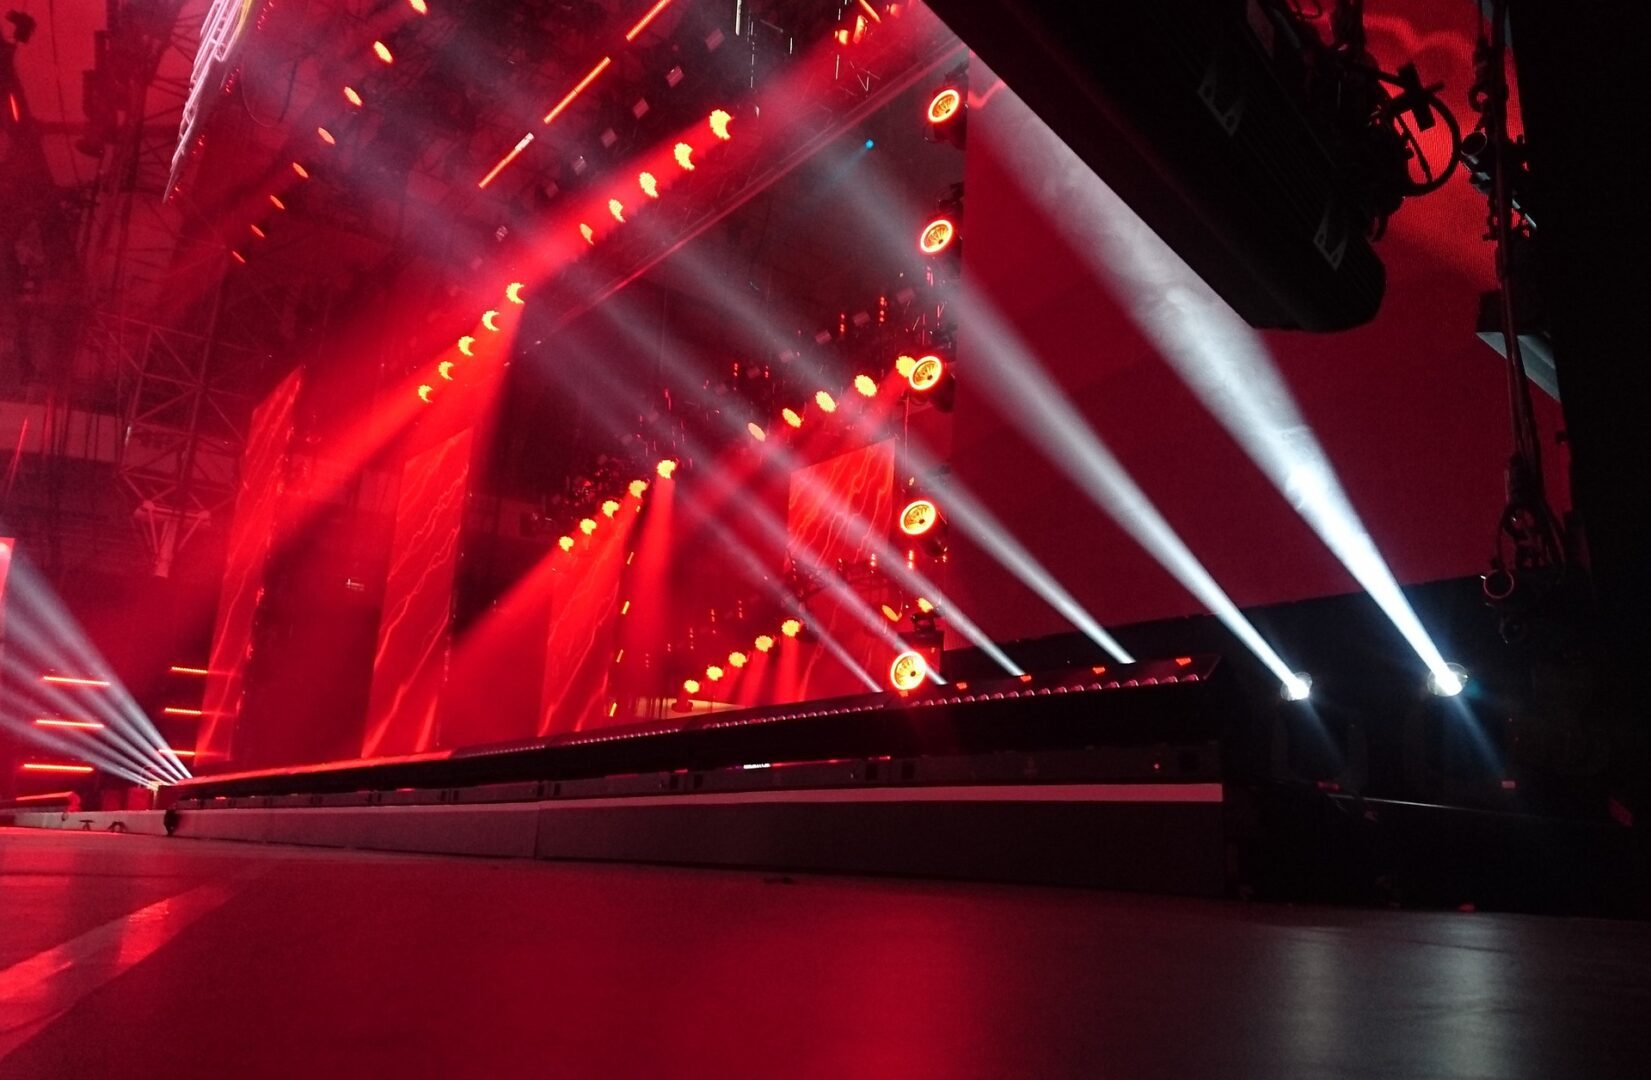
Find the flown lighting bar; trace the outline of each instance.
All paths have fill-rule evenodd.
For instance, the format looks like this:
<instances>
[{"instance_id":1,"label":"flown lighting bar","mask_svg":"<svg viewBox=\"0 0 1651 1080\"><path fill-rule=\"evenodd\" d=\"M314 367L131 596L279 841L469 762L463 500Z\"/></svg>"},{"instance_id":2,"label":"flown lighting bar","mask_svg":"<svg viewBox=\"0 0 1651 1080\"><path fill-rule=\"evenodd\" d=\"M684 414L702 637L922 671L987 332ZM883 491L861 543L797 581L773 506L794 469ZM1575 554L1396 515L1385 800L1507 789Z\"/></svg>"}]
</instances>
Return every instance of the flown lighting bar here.
<instances>
[{"instance_id":1,"label":"flown lighting bar","mask_svg":"<svg viewBox=\"0 0 1651 1080\"><path fill-rule=\"evenodd\" d=\"M624 36L625 42L630 42L643 32L650 23L670 4L673 0L659 0Z\"/></svg>"},{"instance_id":2,"label":"flown lighting bar","mask_svg":"<svg viewBox=\"0 0 1651 1080\"><path fill-rule=\"evenodd\" d=\"M34 725L41 727L66 728L84 730L105 730L106 725L101 722L42 717L33 720Z\"/></svg>"},{"instance_id":3,"label":"flown lighting bar","mask_svg":"<svg viewBox=\"0 0 1651 1080\"><path fill-rule=\"evenodd\" d=\"M112 684L106 680L84 677L48 675L42 677L42 681L49 684L95 688L109 688Z\"/></svg>"},{"instance_id":4,"label":"flown lighting bar","mask_svg":"<svg viewBox=\"0 0 1651 1080\"><path fill-rule=\"evenodd\" d=\"M586 76L543 118L542 123L547 125L551 123L593 82L612 64L612 57L604 56Z\"/></svg>"},{"instance_id":5,"label":"flown lighting bar","mask_svg":"<svg viewBox=\"0 0 1651 1080\"><path fill-rule=\"evenodd\" d=\"M518 141L510 152L493 167L478 183L478 188L486 188L516 157L520 155L535 138L534 133L529 132Z\"/></svg>"},{"instance_id":6,"label":"flown lighting bar","mask_svg":"<svg viewBox=\"0 0 1651 1080\"><path fill-rule=\"evenodd\" d=\"M206 676L210 673L207 668L178 665L172 665L169 669L170 673L174 674L198 676Z\"/></svg>"},{"instance_id":7,"label":"flown lighting bar","mask_svg":"<svg viewBox=\"0 0 1651 1080\"><path fill-rule=\"evenodd\" d=\"M199 709L169 706L162 709L163 715L186 717L199 717L204 715L203 710Z\"/></svg>"},{"instance_id":8,"label":"flown lighting bar","mask_svg":"<svg viewBox=\"0 0 1651 1080\"><path fill-rule=\"evenodd\" d=\"M90 774L96 770L91 766L85 765L72 765L37 763L30 762L21 764L21 769L27 771L80 774Z\"/></svg>"},{"instance_id":9,"label":"flown lighting bar","mask_svg":"<svg viewBox=\"0 0 1651 1080\"><path fill-rule=\"evenodd\" d=\"M65 800L75 797L76 793L69 791L61 791L28 795L15 796L12 801L20 803L25 802Z\"/></svg>"}]
</instances>

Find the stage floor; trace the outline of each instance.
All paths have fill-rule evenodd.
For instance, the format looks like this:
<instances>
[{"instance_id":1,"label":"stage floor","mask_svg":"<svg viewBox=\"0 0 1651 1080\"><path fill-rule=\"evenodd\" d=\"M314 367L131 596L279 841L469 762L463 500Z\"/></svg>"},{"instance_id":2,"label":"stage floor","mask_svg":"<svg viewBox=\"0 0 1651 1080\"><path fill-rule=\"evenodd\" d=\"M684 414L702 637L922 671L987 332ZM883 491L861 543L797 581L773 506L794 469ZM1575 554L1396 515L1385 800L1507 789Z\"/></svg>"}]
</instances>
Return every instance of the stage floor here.
<instances>
[{"instance_id":1,"label":"stage floor","mask_svg":"<svg viewBox=\"0 0 1651 1080\"><path fill-rule=\"evenodd\" d=\"M1651 925L1499 915L1294 908L1030 888L338 852L142 837L0 829L0 1075L10 1080L79 1077L903 1076L1316 1077L1642 1077L1651 1050Z\"/></svg>"}]
</instances>

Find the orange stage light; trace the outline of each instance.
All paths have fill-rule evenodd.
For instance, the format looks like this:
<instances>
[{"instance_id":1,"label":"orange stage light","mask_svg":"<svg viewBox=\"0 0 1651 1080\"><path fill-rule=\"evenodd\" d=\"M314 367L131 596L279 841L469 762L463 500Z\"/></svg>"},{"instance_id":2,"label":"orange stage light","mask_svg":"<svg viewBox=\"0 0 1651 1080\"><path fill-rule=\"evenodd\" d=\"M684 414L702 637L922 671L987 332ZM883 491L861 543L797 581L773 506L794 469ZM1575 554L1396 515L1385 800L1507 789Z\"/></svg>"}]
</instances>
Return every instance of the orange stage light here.
<instances>
[{"instance_id":1,"label":"orange stage light","mask_svg":"<svg viewBox=\"0 0 1651 1080\"><path fill-rule=\"evenodd\" d=\"M93 767L85 765L71 765L40 763L22 763L22 770L27 771L82 774L89 774L95 771Z\"/></svg>"},{"instance_id":2,"label":"orange stage light","mask_svg":"<svg viewBox=\"0 0 1651 1080\"><path fill-rule=\"evenodd\" d=\"M363 100L360 95L353 87L346 85L342 91L344 97L351 105L358 108L363 105Z\"/></svg>"},{"instance_id":3,"label":"orange stage light","mask_svg":"<svg viewBox=\"0 0 1651 1080\"><path fill-rule=\"evenodd\" d=\"M639 174L638 182L642 191L650 198L658 198L659 194L656 177L650 172L644 171Z\"/></svg>"},{"instance_id":4,"label":"orange stage light","mask_svg":"<svg viewBox=\"0 0 1651 1080\"><path fill-rule=\"evenodd\" d=\"M295 161L290 164L292 170L299 179L306 180L310 178L310 174L304 166L298 162Z\"/></svg>"},{"instance_id":5,"label":"orange stage light","mask_svg":"<svg viewBox=\"0 0 1651 1080\"><path fill-rule=\"evenodd\" d=\"M666 459L659 462L656 468L657 474L663 479L671 479L677 467L677 462L672 459Z\"/></svg>"},{"instance_id":6,"label":"orange stage light","mask_svg":"<svg viewBox=\"0 0 1651 1080\"><path fill-rule=\"evenodd\" d=\"M441 379L448 381L452 381L453 377L452 373L455 367L455 362L448 360L443 360L438 365L438 374Z\"/></svg>"},{"instance_id":7,"label":"orange stage light","mask_svg":"<svg viewBox=\"0 0 1651 1080\"><path fill-rule=\"evenodd\" d=\"M678 142L675 146L673 152L677 164L685 171L692 171L696 168L692 160L693 148L685 142Z\"/></svg>"},{"instance_id":8,"label":"orange stage light","mask_svg":"<svg viewBox=\"0 0 1651 1080\"><path fill-rule=\"evenodd\" d=\"M416 393L420 400L426 404L430 404L432 400L431 396L434 388L428 384L421 384L417 389Z\"/></svg>"},{"instance_id":9,"label":"orange stage light","mask_svg":"<svg viewBox=\"0 0 1651 1080\"><path fill-rule=\"evenodd\" d=\"M930 354L924 356L916 362L911 371L907 376L908 383L913 390L921 393L929 391L939 384L944 372L944 364L938 356Z\"/></svg>"},{"instance_id":10,"label":"orange stage light","mask_svg":"<svg viewBox=\"0 0 1651 1080\"><path fill-rule=\"evenodd\" d=\"M729 131L729 125L733 118L728 112L722 109L712 111L708 119L708 124L713 134L720 140L727 141L731 139L731 135Z\"/></svg>"},{"instance_id":11,"label":"orange stage light","mask_svg":"<svg viewBox=\"0 0 1651 1080\"><path fill-rule=\"evenodd\" d=\"M285 203L276 195L270 194L267 199L275 210L284 212L287 208Z\"/></svg>"},{"instance_id":12,"label":"orange stage light","mask_svg":"<svg viewBox=\"0 0 1651 1080\"><path fill-rule=\"evenodd\" d=\"M950 246L955 236L955 225L948 217L941 217L933 220L925 226L920 235L919 247L922 252L929 255L938 254Z\"/></svg>"},{"instance_id":13,"label":"orange stage light","mask_svg":"<svg viewBox=\"0 0 1651 1080\"><path fill-rule=\"evenodd\" d=\"M620 504L617 500L608 499L599 508L605 517L613 518L620 508Z\"/></svg>"},{"instance_id":14,"label":"orange stage light","mask_svg":"<svg viewBox=\"0 0 1651 1080\"><path fill-rule=\"evenodd\" d=\"M610 214L621 224L625 223L624 210L623 204L616 198L610 198L607 204Z\"/></svg>"},{"instance_id":15,"label":"orange stage light","mask_svg":"<svg viewBox=\"0 0 1651 1080\"><path fill-rule=\"evenodd\" d=\"M925 499L917 499L910 502L900 513L899 524L902 532L910 536L922 536L931 531L939 519L939 510L932 501Z\"/></svg>"},{"instance_id":16,"label":"orange stage light","mask_svg":"<svg viewBox=\"0 0 1651 1080\"><path fill-rule=\"evenodd\" d=\"M759 441L764 441L766 438L766 433L762 427L753 421L747 423L747 430L753 437Z\"/></svg>"},{"instance_id":17,"label":"orange stage light","mask_svg":"<svg viewBox=\"0 0 1651 1080\"><path fill-rule=\"evenodd\" d=\"M788 407L782 410L782 417L786 423L794 428L801 428L803 420L799 413Z\"/></svg>"},{"instance_id":18,"label":"orange stage light","mask_svg":"<svg viewBox=\"0 0 1651 1080\"><path fill-rule=\"evenodd\" d=\"M542 122L547 125L551 123L597 78L611 65L612 61L611 57L603 57L583 79L543 118Z\"/></svg>"},{"instance_id":19,"label":"orange stage light","mask_svg":"<svg viewBox=\"0 0 1651 1080\"><path fill-rule=\"evenodd\" d=\"M580 223L579 228L580 233L587 243L594 244L594 232L591 226L585 223Z\"/></svg>"},{"instance_id":20,"label":"orange stage light","mask_svg":"<svg viewBox=\"0 0 1651 1080\"><path fill-rule=\"evenodd\" d=\"M735 651L730 653L728 660L729 664L736 669L744 667L748 661L748 656L744 653L739 651Z\"/></svg>"},{"instance_id":21,"label":"orange stage light","mask_svg":"<svg viewBox=\"0 0 1651 1080\"><path fill-rule=\"evenodd\" d=\"M496 321L500 312L490 308L488 311L484 312L480 318L481 325L491 332L499 332L500 328Z\"/></svg>"},{"instance_id":22,"label":"orange stage light","mask_svg":"<svg viewBox=\"0 0 1651 1080\"><path fill-rule=\"evenodd\" d=\"M860 374L855 377L854 386L857 392L866 397L874 397L878 390L877 382L867 374Z\"/></svg>"},{"instance_id":23,"label":"orange stage light","mask_svg":"<svg viewBox=\"0 0 1651 1080\"><path fill-rule=\"evenodd\" d=\"M628 489L630 494L633 498L641 498L648 488L648 483L644 480L638 479L631 482Z\"/></svg>"},{"instance_id":24,"label":"orange stage light","mask_svg":"<svg viewBox=\"0 0 1651 1080\"><path fill-rule=\"evenodd\" d=\"M563 535L558 541L558 545L563 552L570 552L575 545L575 540L570 536Z\"/></svg>"},{"instance_id":25,"label":"orange stage light","mask_svg":"<svg viewBox=\"0 0 1651 1080\"><path fill-rule=\"evenodd\" d=\"M625 41L631 42L648 26L661 11L670 4L673 0L658 0L625 34Z\"/></svg>"},{"instance_id":26,"label":"orange stage light","mask_svg":"<svg viewBox=\"0 0 1651 1080\"><path fill-rule=\"evenodd\" d=\"M49 684L95 688L107 688L111 686L111 681L88 677L51 675L42 676L42 681Z\"/></svg>"},{"instance_id":27,"label":"orange stage light","mask_svg":"<svg viewBox=\"0 0 1651 1080\"><path fill-rule=\"evenodd\" d=\"M387 45L381 41L375 40L372 44L372 49L380 61L386 64L393 64L394 60L394 56Z\"/></svg>"},{"instance_id":28,"label":"orange stage light","mask_svg":"<svg viewBox=\"0 0 1651 1080\"><path fill-rule=\"evenodd\" d=\"M829 414L834 412L837 407L836 402L832 395L824 390L819 390L815 396L815 402L821 410Z\"/></svg>"},{"instance_id":29,"label":"orange stage light","mask_svg":"<svg viewBox=\"0 0 1651 1080\"><path fill-rule=\"evenodd\" d=\"M521 295L521 290L525 287L525 283L517 281L511 283L506 287L505 294L508 301L514 304L521 305L525 303Z\"/></svg>"},{"instance_id":30,"label":"orange stage light","mask_svg":"<svg viewBox=\"0 0 1651 1080\"><path fill-rule=\"evenodd\" d=\"M75 720L60 718L48 718L44 717L33 719L33 725L43 727L65 728L81 730L105 730L105 725L99 722Z\"/></svg>"},{"instance_id":31,"label":"orange stage light","mask_svg":"<svg viewBox=\"0 0 1651 1080\"><path fill-rule=\"evenodd\" d=\"M694 679L690 678L683 681L683 690L689 694L694 694L699 692L701 688L700 683Z\"/></svg>"},{"instance_id":32,"label":"orange stage light","mask_svg":"<svg viewBox=\"0 0 1651 1080\"><path fill-rule=\"evenodd\" d=\"M758 651L763 653L767 653L774 647L775 643L774 638L768 635L760 635L755 640L755 646Z\"/></svg>"},{"instance_id":33,"label":"orange stage light","mask_svg":"<svg viewBox=\"0 0 1651 1080\"><path fill-rule=\"evenodd\" d=\"M928 674L927 664L921 654L914 651L907 651L897 655L891 664L889 675L891 685L897 690L904 692L912 690L922 685Z\"/></svg>"},{"instance_id":34,"label":"orange stage light","mask_svg":"<svg viewBox=\"0 0 1651 1080\"><path fill-rule=\"evenodd\" d=\"M458 339L456 345L460 353L467 357L473 357L473 347L475 340L474 336L464 335Z\"/></svg>"},{"instance_id":35,"label":"orange stage light","mask_svg":"<svg viewBox=\"0 0 1651 1080\"><path fill-rule=\"evenodd\" d=\"M713 664L706 668L706 676L713 682L721 679L725 673L721 667Z\"/></svg>"},{"instance_id":36,"label":"orange stage light","mask_svg":"<svg viewBox=\"0 0 1651 1080\"><path fill-rule=\"evenodd\" d=\"M792 618L784 621L781 625L781 633L788 638L794 638L803 630L803 625L799 620Z\"/></svg>"},{"instance_id":37,"label":"orange stage light","mask_svg":"<svg viewBox=\"0 0 1651 1080\"><path fill-rule=\"evenodd\" d=\"M962 95L956 88L946 87L938 92L932 97L927 109L927 118L930 123L938 125L947 122L956 116L962 105Z\"/></svg>"},{"instance_id":38,"label":"orange stage light","mask_svg":"<svg viewBox=\"0 0 1651 1080\"><path fill-rule=\"evenodd\" d=\"M586 518L579 521L579 528L584 534L588 536L593 534L597 527L597 523L594 519Z\"/></svg>"}]
</instances>

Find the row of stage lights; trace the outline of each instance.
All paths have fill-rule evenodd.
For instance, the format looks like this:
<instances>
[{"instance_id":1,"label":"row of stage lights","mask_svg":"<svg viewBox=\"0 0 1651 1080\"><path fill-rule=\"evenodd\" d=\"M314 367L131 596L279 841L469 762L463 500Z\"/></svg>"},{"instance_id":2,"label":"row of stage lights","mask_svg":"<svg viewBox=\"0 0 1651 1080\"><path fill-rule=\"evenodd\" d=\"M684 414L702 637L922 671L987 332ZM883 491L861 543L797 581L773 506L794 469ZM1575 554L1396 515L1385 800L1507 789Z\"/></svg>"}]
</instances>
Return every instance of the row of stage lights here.
<instances>
[{"instance_id":1,"label":"row of stage lights","mask_svg":"<svg viewBox=\"0 0 1651 1080\"><path fill-rule=\"evenodd\" d=\"M435 380L418 384L414 392L421 402L432 405L439 385L456 382L468 362L479 359L476 352L479 339L475 334L464 334L456 340L450 353L445 355L437 362ZM491 341L493 336L502 334L504 327L501 322L507 309L489 308L478 317L476 326L487 332ZM505 302L515 308L526 304L522 294L526 283L514 281L506 286L503 294Z\"/></svg>"},{"instance_id":2,"label":"row of stage lights","mask_svg":"<svg viewBox=\"0 0 1651 1080\"><path fill-rule=\"evenodd\" d=\"M59 715L33 717L32 726L51 733L73 733L89 739L106 740L112 738L110 722ZM114 689L113 680L89 676L46 674L41 676L42 684L57 688L69 688L84 692L110 691ZM89 775L98 771L98 766L84 762L31 762L20 763L19 769L24 772L72 775ZM152 748L155 758L182 766L182 759L195 757L196 750L175 748L163 741ZM203 709L181 706L166 706L161 709L161 715L172 717L199 718L204 715ZM205 667L173 665L169 669L170 674L204 677L209 673ZM117 744L111 742L99 747L120 756L132 750L125 743Z\"/></svg>"},{"instance_id":3,"label":"row of stage lights","mask_svg":"<svg viewBox=\"0 0 1651 1080\"><path fill-rule=\"evenodd\" d=\"M780 638L795 640L805 629L803 621L791 616L780 623L776 634L761 633L754 639L752 649L759 654L767 654L777 646ZM750 654L740 649L729 652L726 662L726 668L720 663L708 664L703 675L707 682L718 682L728 675L730 669L737 671L747 666L751 659ZM698 678L690 677L682 682L682 691L690 696L702 692L702 683Z\"/></svg>"}]
</instances>

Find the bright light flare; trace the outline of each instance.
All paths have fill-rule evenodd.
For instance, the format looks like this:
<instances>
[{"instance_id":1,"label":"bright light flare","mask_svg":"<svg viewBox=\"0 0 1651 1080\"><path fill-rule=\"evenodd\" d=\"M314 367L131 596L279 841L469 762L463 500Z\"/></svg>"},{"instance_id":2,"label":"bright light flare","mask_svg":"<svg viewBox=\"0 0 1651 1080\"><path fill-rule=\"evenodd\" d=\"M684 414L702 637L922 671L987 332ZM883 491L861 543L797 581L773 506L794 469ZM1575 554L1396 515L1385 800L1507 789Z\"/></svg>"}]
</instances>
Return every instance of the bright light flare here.
<instances>
[{"instance_id":1,"label":"bright light flare","mask_svg":"<svg viewBox=\"0 0 1651 1080\"><path fill-rule=\"evenodd\" d=\"M1436 696L1445 697L1455 697L1464 691L1469 678L1466 668L1454 662L1445 662L1443 674L1430 671L1426 683L1428 692Z\"/></svg>"},{"instance_id":2,"label":"bright light flare","mask_svg":"<svg viewBox=\"0 0 1651 1080\"><path fill-rule=\"evenodd\" d=\"M408 0L409 5L414 12L420 15L424 15L428 14L428 9L426 0Z\"/></svg>"},{"instance_id":3,"label":"bright light flare","mask_svg":"<svg viewBox=\"0 0 1651 1080\"><path fill-rule=\"evenodd\" d=\"M902 613L886 603L881 605L881 611L885 618L892 623L897 623L902 619Z\"/></svg>"},{"instance_id":4,"label":"bright light flare","mask_svg":"<svg viewBox=\"0 0 1651 1080\"><path fill-rule=\"evenodd\" d=\"M438 374L440 378L446 381L452 381L455 362L450 360L443 360L438 365Z\"/></svg>"},{"instance_id":5,"label":"bright light flare","mask_svg":"<svg viewBox=\"0 0 1651 1080\"><path fill-rule=\"evenodd\" d=\"M909 379L917 365L917 358L907 355L900 355L895 362L895 371L901 376Z\"/></svg>"},{"instance_id":6,"label":"bright light flare","mask_svg":"<svg viewBox=\"0 0 1651 1080\"><path fill-rule=\"evenodd\" d=\"M739 651L735 651L730 653L728 660L729 665L736 669L743 668L748 662L748 656L744 653Z\"/></svg>"},{"instance_id":7,"label":"bright light flare","mask_svg":"<svg viewBox=\"0 0 1651 1080\"><path fill-rule=\"evenodd\" d=\"M731 134L729 130L729 126L733 118L726 110L716 109L709 115L708 122L711 132L720 140L727 141L731 139Z\"/></svg>"},{"instance_id":8,"label":"bright light flare","mask_svg":"<svg viewBox=\"0 0 1651 1080\"><path fill-rule=\"evenodd\" d=\"M360 94L353 87L346 85L342 91L343 95L348 103L353 106L359 108L363 106L363 100Z\"/></svg>"},{"instance_id":9,"label":"bright light flare","mask_svg":"<svg viewBox=\"0 0 1651 1080\"><path fill-rule=\"evenodd\" d=\"M624 216L624 205L616 198L609 198L607 205L610 215L619 223L623 224L626 220Z\"/></svg>"},{"instance_id":10,"label":"bright light flare","mask_svg":"<svg viewBox=\"0 0 1651 1080\"><path fill-rule=\"evenodd\" d=\"M290 167L297 177L302 180L308 180L310 177L310 173L301 163L294 161Z\"/></svg>"},{"instance_id":11,"label":"bright light flare","mask_svg":"<svg viewBox=\"0 0 1651 1080\"><path fill-rule=\"evenodd\" d=\"M873 378L865 374L860 374L855 377L854 384L855 390L863 396L868 398L875 397L878 391L878 384Z\"/></svg>"},{"instance_id":12,"label":"bright light flare","mask_svg":"<svg viewBox=\"0 0 1651 1080\"><path fill-rule=\"evenodd\" d=\"M473 347L475 340L474 336L464 335L458 339L456 345L460 353L467 357L473 357Z\"/></svg>"},{"instance_id":13,"label":"bright light flare","mask_svg":"<svg viewBox=\"0 0 1651 1080\"><path fill-rule=\"evenodd\" d=\"M938 356L929 353L916 361L907 375L908 384L914 392L923 393L930 391L940 383L944 374L944 364Z\"/></svg>"},{"instance_id":14,"label":"bright light flare","mask_svg":"<svg viewBox=\"0 0 1651 1080\"><path fill-rule=\"evenodd\" d=\"M906 536L919 537L928 534L938 522L940 516L938 508L932 500L920 498L911 501L902 510L899 517L899 527Z\"/></svg>"},{"instance_id":15,"label":"bright light flare","mask_svg":"<svg viewBox=\"0 0 1651 1080\"><path fill-rule=\"evenodd\" d=\"M766 441L766 433L762 427L753 421L747 423L747 430L752 437L759 441Z\"/></svg>"},{"instance_id":16,"label":"bright light flare","mask_svg":"<svg viewBox=\"0 0 1651 1080\"><path fill-rule=\"evenodd\" d=\"M1283 699L1290 702L1297 702L1309 700L1313 680L1306 672L1296 672L1292 677L1281 684L1280 694Z\"/></svg>"},{"instance_id":17,"label":"bright light flare","mask_svg":"<svg viewBox=\"0 0 1651 1080\"><path fill-rule=\"evenodd\" d=\"M509 302L517 305L521 305L525 303L521 293L525 286L525 282L513 281L507 285L505 292L506 298Z\"/></svg>"},{"instance_id":18,"label":"bright light flare","mask_svg":"<svg viewBox=\"0 0 1651 1080\"><path fill-rule=\"evenodd\" d=\"M564 552L571 552L575 545L575 541L573 537L565 535L559 538L557 542L559 548Z\"/></svg>"},{"instance_id":19,"label":"bright light flare","mask_svg":"<svg viewBox=\"0 0 1651 1080\"><path fill-rule=\"evenodd\" d=\"M634 498L641 498L648 488L647 481L640 479L635 479L629 485L628 490L630 495Z\"/></svg>"},{"instance_id":20,"label":"bright light flare","mask_svg":"<svg viewBox=\"0 0 1651 1080\"><path fill-rule=\"evenodd\" d=\"M499 312L494 309L490 309L483 313L480 319L481 325L488 330L495 333L499 332L500 328L497 323Z\"/></svg>"},{"instance_id":21,"label":"bright light flare","mask_svg":"<svg viewBox=\"0 0 1651 1080\"><path fill-rule=\"evenodd\" d=\"M803 421L801 415L791 408L787 407L782 410L782 417L787 424L794 428L801 428Z\"/></svg>"},{"instance_id":22,"label":"bright light flare","mask_svg":"<svg viewBox=\"0 0 1651 1080\"><path fill-rule=\"evenodd\" d=\"M782 622L780 629L782 634L789 638L794 638L803 630L803 624L798 620L793 617Z\"/></svg>"},{"instance_id":23,"label":"bright light flare","mask_svg":"<svg viewBox=\"0 0 1651 1080\"><path fill-rule=\"evenodd\" d=\"M170 673L175 674L195 676L206 676L210 674L209 670L204 667L177 665L172 665L169 669Z\"/></svg>"},{"instance_id":24,"label":"bright light flare","mask_svg":"<svg viewBox=\"0 0 1651 1080\"><path fill-rule=\"evenodd\" d=\"M929 124L940 125L952 120L959 112L963 103L962 94L956 87L946 87L936 93L929 102L926 113Z\"/></svg>"},{"instance_id":25,"label":"bright light flare","mask_svg":"<svg viewBox=\"0 0 1651 1080\"><path fill-rule=\"evenodd\" d=\"M659 477L663 479L671 479L678 466L674 459L664 459L657 464L656 471Z\"/></svg>"},{"instance_id":26,"label":"bright light flare","mask_svg":"<svg viewBox=\"0 0 1651 1080\"><path fill-rule=\"evenodd\" d=\"M942 216L929 222L920 233L919 244L920 250L926 255L936 255L946 250L954 241L956 229L950 218Z\"/></svg>"},{"instance_id":27,"label":"bright light flare","mask_svg":"<svg viewBox=\"0 0 1651 1080\"><path fill-rule=\"evenodd\" d=\"M580 521L578 526L581 532L588 536L592 535L596 531L598 524L594 519L586 518Z\"/></svg>"},{"instance_id":28,"label":"bright light flare","mask_svg":"<svg viewBox=\"0 0 1651 1080\"><path fill-rule=\"evenodd\" d=\"M816 393L814 400L817 406L824 412L829 414L835 412L838 404L830 393L822 389Z\"/></svg>"},{"instance_id":29,"label":"bright light flare","mask_svg":"<svg viewBox=\"0 0 1651 1080\"><path fill-rule=\"evenodd\" d=\"M394 63L394 57L392 52L388 46L380 40L375 40L372 44L372 50L380 61L386 65L390 65Z\"/></svg>"},{"instance_id":30,"label":"bright light flare","mask_svg":"<svg viewBox=\"0 0 1651 1080\"><path fill-rule=\"evenodd\" d=\"M620 503L612 498L603 502L600 508L601 513L605 516L611 519L615 516L620 508Z\"/></svg>"},{"instance_id":31,"label":"bright light flare","mask_svg":"<svg viewBox=\"0 0 1651 1080\"><path fill-rule=\"evenodd\" d=\"M659 195L657 178L650 172L644 171L639 174L638 182L640 189L650 198L658 199Z\"/></svg>"},{"instance_id":32,"label":"bright light flare","mask_svg":"<svg viewBox=\"0 0 1651 1080\"><path fill-rule=\"evenodd\" d=\"M760 635L755 640L754 645L758 652L765 653L771 651L775 644L774 637L767 635Z\"/></svg>"},{"instance_id":33,"label":"bright light flare","mask_svg":"<svg viewBox=\"0 0 1651 1080\"><path fill-rule=\"evenodd\" d=\"M693 171L696 167L692 160L693 148L685 142L679 142L674 146L673 153L676 163L685 171Z\"/></svg>"},{"instance_id":34,"label":"bright light flare","mask_svg":"<svg viewBox=\"0 0 1651 1080\"><path fill-rule=\"evenodd\" d=\"M588 223L580 223L578 227L581 235L588 244L594 245L594 230Z\"/></svg>"}]
</instances>

